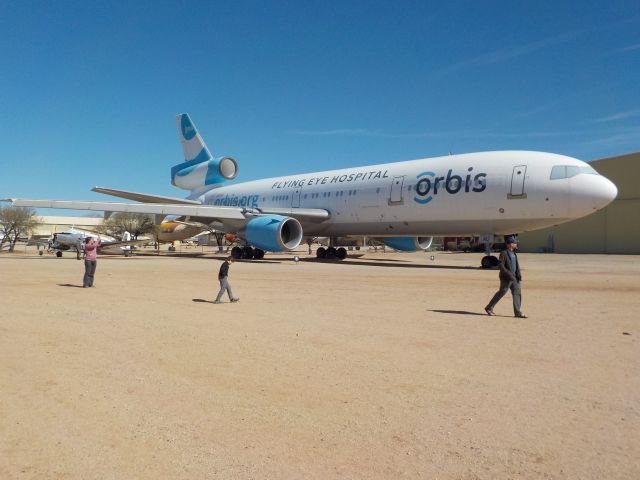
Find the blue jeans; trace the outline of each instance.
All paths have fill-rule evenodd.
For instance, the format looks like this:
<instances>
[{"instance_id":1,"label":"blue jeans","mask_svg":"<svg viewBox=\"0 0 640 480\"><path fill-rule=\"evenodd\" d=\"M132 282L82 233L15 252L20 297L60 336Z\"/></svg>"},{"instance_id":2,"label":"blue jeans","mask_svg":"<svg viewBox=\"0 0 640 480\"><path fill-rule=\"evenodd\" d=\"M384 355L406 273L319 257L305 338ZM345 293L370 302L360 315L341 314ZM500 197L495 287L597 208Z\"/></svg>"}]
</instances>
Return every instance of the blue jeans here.
<instances>
[{"instance_id":1,"label":"blue jeans","mask_svg":"<svg viewBox=\"0 0 640 480\"><path fill-rule=\"evenodd\" d=\"M93 287L94 276L97 264L97 260L85 260L85 273L83 279L83 287Z\"/></svg>"},{"instance_id":2,"label":"blue jeans","mask_svg":"<svg viewBox=\"0 0 640 480\"><path fill-rule=\"evenodd\" d=\"M220 287L220 289L217 296L216 301L220 301L226 289L230 300L234 299L231 288L230 284L228 282L228 278L226 277L221 278L223 279L219 279Z\"/></svg>"}]
</instances>

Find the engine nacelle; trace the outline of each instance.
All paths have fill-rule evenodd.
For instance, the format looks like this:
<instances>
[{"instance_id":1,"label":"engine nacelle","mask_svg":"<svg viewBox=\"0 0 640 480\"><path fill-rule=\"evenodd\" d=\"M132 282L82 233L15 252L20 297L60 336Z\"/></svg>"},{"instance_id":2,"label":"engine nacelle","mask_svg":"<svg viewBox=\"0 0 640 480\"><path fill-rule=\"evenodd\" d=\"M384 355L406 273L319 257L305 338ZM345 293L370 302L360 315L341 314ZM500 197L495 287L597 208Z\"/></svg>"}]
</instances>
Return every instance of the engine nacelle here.
<instances>
[{"instance_id":1,"label":"engine nacelle","mask_svg":"<svg viewBox=\"0 0 640 480\"><path fill-rule=\"evenodd\" d=\"M399 251L412 252L428 249L431 245L433 237L387 237L383 239L385 245Z\"/></svg>"},{"instance_id":2,"label":"engine nacelle","mask_svg":"<svg viewBox=\"0 0 640 480\"><path fill-rule=\"evenodd\" d=\"M303 232L301 224L296 219L279 215L266 215L256 217L250 220L245 227L244 236L248 243L262 250L276 252L293 250L299 246L303 236Z\"/></svg>"},{"instance_id":3,"label":"engine nacelle","mask_svg":"<svg viewBox=\"0 0 640 480\"><path fill-rule=\"evenodd\" d=\"M173 167L171 171L172 184L176 187L191 191L200 189L203 187L216 185L235 178L238 170L237 163L232 157L222 157L206 160L197 159L186 161Z\"/></svg>"}]
</instances>

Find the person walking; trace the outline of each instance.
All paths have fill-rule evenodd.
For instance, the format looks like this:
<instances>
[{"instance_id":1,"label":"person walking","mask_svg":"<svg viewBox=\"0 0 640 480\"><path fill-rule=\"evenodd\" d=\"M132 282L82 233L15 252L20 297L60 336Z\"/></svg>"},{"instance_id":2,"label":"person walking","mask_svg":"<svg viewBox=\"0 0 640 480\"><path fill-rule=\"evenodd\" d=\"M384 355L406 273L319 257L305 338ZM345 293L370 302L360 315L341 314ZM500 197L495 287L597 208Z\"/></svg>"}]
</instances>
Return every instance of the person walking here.
<instances>
[{"instance_id":1,"label":"person walking","mask_svg":"<svg viewBox=\"0 0 640 480\"><path fill-rule=\"evenodd\" d=\"M233 296L230 284L229 285L228 278L229 268L233 261L233 256L228 256L221 266L219 271L218 278L220 284L220 288L216 300L212 303L218 304L222 303L221 299L226 289L228 294L229 298L232 303L238 302L239 298Z\"/></svg>"},{"instance_id":2,"label":"person walking","mask_svg":"<svg viewBox=\"0 0 640 480\"><path fill-rule=\"evenodd\" d=\"M83 288L93 287L95 271L97 264L97 248L102 244L101 239L99 236L96 243L93 237L87 237L85 240L84 250L85 254L84 262L85 266L85 272L83 280Z\"/></svg>"},{"instance_id":3,"label":"person walking","mask_svg":"<svg viewBox=\"0 0 640 480\"><path fill-rule=\"evenodd\" d=\"M516 253L517 245L517 239L511 236L506 238L505 242L506 248L501 253L499 259L499 273L500 285L499 289L485 308L485 312L490 316L496 315L493 310L495 306L510 289L512 293L513 301L514 316L518 318L528 318L521 310L521 275L519 261Z\"/></svg>"}]
</instances>

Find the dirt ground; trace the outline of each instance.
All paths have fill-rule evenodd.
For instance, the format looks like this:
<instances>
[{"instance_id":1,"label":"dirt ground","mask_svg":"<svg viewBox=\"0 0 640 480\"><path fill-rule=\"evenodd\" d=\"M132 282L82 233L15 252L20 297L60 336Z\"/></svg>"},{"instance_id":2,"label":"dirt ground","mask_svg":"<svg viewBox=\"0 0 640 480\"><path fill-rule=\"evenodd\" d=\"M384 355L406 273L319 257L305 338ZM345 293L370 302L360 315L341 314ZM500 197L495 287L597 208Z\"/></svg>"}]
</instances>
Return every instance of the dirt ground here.
<instances>
[{"instance_id":1,"label":"dirt ground","mask_svg":"<svg viewBox=\"0 0 640 480\"><path fill-rule=\"evenodd\" d=\"M639 479L640 468L640 256L523 254L523 308L529 319L513 319L510 294L497 306L495 318L484 315L483 308L498 286L497 272L478 269L481 254L417 253L371 253L339 263L319 262L304 255L297 264L290 255L269 255L265 261L235 262L229 280L240 303L213 305L221 256L169 256L99 257L94 289L80 289L83 266L71 253L60 259L27 252L0 255L0 479L9 479L542 479Z\"/></svg>"}]
</instances>

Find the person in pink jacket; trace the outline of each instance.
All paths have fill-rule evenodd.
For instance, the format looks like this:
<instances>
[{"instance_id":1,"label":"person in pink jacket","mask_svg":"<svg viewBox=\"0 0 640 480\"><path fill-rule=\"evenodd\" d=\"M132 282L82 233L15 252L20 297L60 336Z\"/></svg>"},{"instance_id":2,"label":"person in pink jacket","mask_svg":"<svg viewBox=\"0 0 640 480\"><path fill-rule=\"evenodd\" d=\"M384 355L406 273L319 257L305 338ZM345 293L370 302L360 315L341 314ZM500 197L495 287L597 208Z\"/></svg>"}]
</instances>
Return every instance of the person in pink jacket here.
<instances>
[{"instance_id":1,"label":"person in pink jacket","mask_svg":"<svg viewBox=\"0 0 640 480\"><path fill-rule=\"evenodd\" d=\"M85 244L84 248L85 252L85 258L84 262L85 266L85 272L83 280L83 288L93 287L94 277L97 264L97 249L101 244L101 239L98 238L97 242L91 237L87 237L85 240Z\"/></svg>"}]
</instances>

